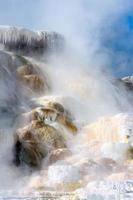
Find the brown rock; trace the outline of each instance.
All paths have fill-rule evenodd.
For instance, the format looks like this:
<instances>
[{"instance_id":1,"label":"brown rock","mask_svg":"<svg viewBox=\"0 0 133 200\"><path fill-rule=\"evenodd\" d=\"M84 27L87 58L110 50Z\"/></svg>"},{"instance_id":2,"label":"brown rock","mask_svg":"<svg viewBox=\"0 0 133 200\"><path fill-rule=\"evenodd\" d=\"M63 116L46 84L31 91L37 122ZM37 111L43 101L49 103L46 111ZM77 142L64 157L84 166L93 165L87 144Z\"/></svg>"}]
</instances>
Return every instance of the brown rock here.
<instances>
[{"instance_id":1,"label":"brown rock","mask_svg":"<svg viewBox=\"0 0 133 200\"><path fill-rule=\"evenodd\" d=\"M64 149L58 149L51 152L49 156L49 163L52 164L57 161L59 160L63 160L65 157L70 156L72 155L71 151L66 148L62 148Z\"/></svg>"},{"instance_id":2,"label":"brown rock","mask_svg":"<svg viewBox=\"0 0 133 200\"><path fill-rule=\"evenodd\" d=\"M67 116L63 115L58 115L57 117L57 121L61 124L65 126L66 129L69 129L67 130L73 134L76 134L78 130L76 126Z\"/></svg>"},{"instance_id":3,"label":"brown rock","mask_svg":"<svg viewBox=\"0 0 133 200\"><path fill-rule=\"evenodd\" d=\"M22 77L21 78L22 82L31 89L35 92L40 92L44 90L44 82L38 75L34 75L33 74L29 75L26 75Z\"/></svg>"},{"instance_id":4,"label":"brown rock","mask_svg":"<svg viewBox=\"0 0 133 200\"><path fill-rule=\"evenodd\" d=\"M70 133L75 134L76 134L78 130L75 124L74 124L72 119L66 114L65 110L62 105L58 103L54 103L50 102L49 104L44 107L37 108L31 111L30 118L30 120L39 120L44 122L42 123L46 123L57 122L65 127Z\"/></svg>"},{"instance_id":5,"label":"brown rock","mask_svg":"<svg viewBox=\"0 0 133 200\"><path fill-rule=\"evenodd\" d=\"M42 159L44 158L53 150L61 148L66 148L65 140L64 139L56 129L51 126L47 125L44 125L42 122L38 121L33 121L31 124L24 128L17 131L15 142L14 152L15 160L14 158L15 164L20 165L21 163L25 163L28 165L33 167L33 166L37 167L41 165Z\"/></svg>"},{"instance_id":6,"label":"brown rock","mask_svg":"<svg viewBox=\"0 0 133 200\"><path fill-rule=\"evenodd\" d=\"M26 65L19 67L17 70L17 75L20 77L22 77L26 75L30 75L37 74L34 69L32 65Z\"/></svg>"},{"instance_id":7,"label":"brown rock","mask_svg":"<svg viewBox=\"0 0 133 200\"><path fill-rule=\"evenodd\" d=\"M48 104L48 108L49 106L50 108L55 110L60 113L64 113L65 111L64 107L59 103L57 102L49 102Z\"/></svg>"}]
</instances>

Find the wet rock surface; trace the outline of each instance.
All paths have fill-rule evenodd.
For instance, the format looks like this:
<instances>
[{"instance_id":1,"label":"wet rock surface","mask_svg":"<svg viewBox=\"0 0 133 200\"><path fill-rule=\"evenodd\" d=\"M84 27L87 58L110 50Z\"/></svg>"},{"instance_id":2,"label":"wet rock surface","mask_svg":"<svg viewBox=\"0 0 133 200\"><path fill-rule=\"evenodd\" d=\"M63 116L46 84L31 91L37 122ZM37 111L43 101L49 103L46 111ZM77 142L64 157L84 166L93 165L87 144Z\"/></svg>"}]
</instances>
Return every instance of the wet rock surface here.
<instances>
[{"instance_id":1,"label":"wet rock surface","mask_svg":"<svg viewBox=\"0 0 133 200\"><path fill-rule=\"evenodd\" d=\"M60 104L56 102L48 102L48 104L43 107L38 107L35 109L26 114L27 116L26 121L27 125L19 130L17 131L15 144L14 153L16 165L23 163L21 162L29 163L30 166L35 166L33 165L39 166L43 158L47 156L49 157L50 161L51 162L56 161L64 157L68 154L69 156L69 150L63 148L67 148L67 145L65 141L65 137L64 130L59 126L62 126L72 134L77 132L77 128L75 124L68 117L68 112L66 115L64 107ZM57 123L59 125L55 128L53 123ZM65 123L65 121L66 120L69 122ZM58 120L59 116L61 120ZM62 119L63 117L63 123L62 121L61 117Z\"/></svg>"},{"instance_id":2,"label":"wet rock surface","mask_svg":"<svg viewBox=\"0 0 133 200\"><path fill-rule=\"evenodd\" d=\"M12 175L12 181L16 181L14 185L20 187L25 186L27 192L32 194L32 189L37 192L40 191L66 191L71 192L80 190L91 192L92 188L98 189L97 185L97 181L123 181L132 180L133 176L133 116L127 112L109 116L107 113L104 117L90 121L92 110L97 110L99 105L88 107L87 105L92 103L90 99L95 100L96 90L94 83L94 91L86 90L87 80L83 78L83 86L82 83L82 78L77 80L74 84L74 77L67 82L65 79L66 87L70 86L69 90L61 91L62 87L59 87L57 98L51 86L51 79L55 76L47 77L45 70L50 73L53 69L49 72L50 64L42 65L43 61L36 57L35 54L41 55L42 53L46 56L55 49L62 50L63 37L59 34L54 33L27 31L26 29L10 28L5 29L0 29L0 43L3 45L0 51L0 128L10 127L7 135L8 141L6 145L6 139L2 136L6 133L0 129L0 140L1 142L0 149L2 153L0 157L3 168L7 173L9 177L12 169L16 172ZM126 96L131 100L132 95L132 77L125 77L115 82L114 96L116 95L115 91ZM58 74L58 64L53 72L57 73L58 79L53 81L56 87L61 78ZM71 88L78 93L76 102L74 96L76 93L71 92ZM117 103L115 105L119 104L119 94L116 98ZM8 118L11 118L11 122L7 124ZM6 181L0 185L8 185ZM108 91L103 99L111 92ZM105 108L102 103L101 110ZM9 149L7 155L5 149ZM107 100L110 101L111 94ZM3 181L5 177L1 174ZM35 53L32 57L30 53ZM93 88L92 83L89 88ZM16 176L20 177L15 179Z\"/></svg>"},{"instance_id":3,"label":"wet rock surface","mask_svg":"<svg viewBox=\"0 0 133 200\"><path fill-rule=\"evenodd\" d=\"M63 36L60 34L55 32L41 31L33 31L28 29L15 27L6 27L2 26L4 27L0 27L0 43L3 44L4 48L7 50L16 52L20 54L30 54L34 53L38 54L42 54L50 51L50 52L55 51L62 50L64 46L65 41Z\"/></svg>"}]
</instances>

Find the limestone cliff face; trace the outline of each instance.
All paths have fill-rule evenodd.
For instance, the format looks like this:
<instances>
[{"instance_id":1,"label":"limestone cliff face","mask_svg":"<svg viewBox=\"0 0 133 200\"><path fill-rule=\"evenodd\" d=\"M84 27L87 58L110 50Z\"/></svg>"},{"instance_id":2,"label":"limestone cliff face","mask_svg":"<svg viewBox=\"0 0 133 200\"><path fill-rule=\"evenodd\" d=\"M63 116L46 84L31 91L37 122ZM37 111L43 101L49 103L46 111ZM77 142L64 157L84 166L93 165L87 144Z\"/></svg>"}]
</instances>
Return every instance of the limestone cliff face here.
<instances>
[{"instance_id":1,"label":"limestone cliff face","mask_svg":"<svg viewBox=\"0 0 133 200\"><path fill-rule=\"evenodd\" d=\"M43 31L32 31L24 28L12 27L8 27L2 26L0 29L0 114L7 113L7 116L9 113L13 114L13 110L18 109L19 106L22 105L32 96L45 94L48 88L48 84L46 82L42 72L39 68L34 62L33 59L31 62L29 59L39 56L43 55L45 58L49 54L62 51L64 44L64 37L60 34L55 32ZM24 56L29 56L27 57Z\"/></svg>"},{"instance_id":2,"label":"limestone cliff face","mask_svg":"<svg viewBox=\"0 0 133 200\"><path fill-rule=\"evenodd\" d=\"M63 49L64 43L64 37L60 34L55 32L45 31L32 31L28 29L15 27L0 27L0 44L3 45L3 48L10 51L14 51L25 54L31 53L35 53L40 54L53 51L57 51Z\"/></svg>"}]
</instances>

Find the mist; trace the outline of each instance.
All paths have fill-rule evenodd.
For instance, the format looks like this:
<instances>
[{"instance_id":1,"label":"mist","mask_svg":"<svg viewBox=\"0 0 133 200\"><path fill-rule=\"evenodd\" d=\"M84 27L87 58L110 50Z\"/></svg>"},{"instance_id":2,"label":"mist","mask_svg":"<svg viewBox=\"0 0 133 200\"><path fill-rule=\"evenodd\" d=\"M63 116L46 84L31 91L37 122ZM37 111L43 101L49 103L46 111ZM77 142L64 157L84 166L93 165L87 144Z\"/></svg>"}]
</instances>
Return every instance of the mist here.
<instances>
[{"instance_id":1,"label":"mist","mask_svg":"<svg viewBox=\"0 0 133 200\"><path fill-rule=\"evenodd\" d=\"M3 163L1 167L1 173L0 177L4 182L4 187L1 183L0 189L6 188L8 189L12 188L25 190L30 188L32 191L32 184L37 186L36 179L40 181L40 179L44 186L48 181L48 187L51 183L48 179L48 174L50 174L50 178L52 179L51 171L50 170L55 171L55 183L60 172L58 172L58 164L64 167L67 171L68 164L75 168L69 168L68 172L70 177L77 166L82 172L82 163L78 162L82 159L86 161L89 155L92 160L96 155L95 149L88 148L88 144L86 138L97 136L97 134L102 141L107 132L107 143L114 139L113 131L119 135L123 126L127 126L126 122L131 120L127 117L128 113L132 113L133 108L131 99L133 98L132 94L122 85L117 88L116 78L111 67L112 59L112 53L107 47L103 45L104 38L114 35L114 29L109 28L111 27L129 12L131 12L132 1L127 1L125 6L124 0L119 0L115 1L111 0L106 1L90 0L68 0L64 1L60 0L46 0L44 1L38 1L38 6L36 9L36 14L40 15L40 20L35 21L32 28L35 29L37 26L41 30L55 31L61 34L64 38L64 49L60 52L55 52L51 54L42 54L38 56L31 53L31 54L26 57L41 69L48 82L50 90L45 94L41 93L41 95L30 99L33 102L37 104L46 100L54 100L60 103L71 112L75 123L79 129L76 137L72 136L71 137L67 131L65 133L67 137L67 144L73 154L68 159L57 162L57 168L53 165L48 167L45 161L41 170L36 172L24 166L19 168L12 165L12 157L13 135L17 126L17 122L13 125L9 125L9 129L6 130L8 138L11 142L6 141L6 136L4 139L5 143L1 147L2 156L1 157L0 163ZM6 93L9 93L9 88L1 85L2 94L3 98L8 98ZM111 144L107 153L112 155L111 159L115 158L119 160L119 156L112 154ZM5 170L9 171L8 183L6 183L5 176ZM23 104L26 102L21 102L25 108L29 111L30 107L29 104ZM127 58L123 59L123 54L119 56L120 62L124 59L126 62ZM78 171L76 171L74 176L78 177ZM119 66L119 72L123 68L123 66ZM6 145L7 151L3 152ZM120 32L115 33L119 36ZM49 170L47 176L46 177L47 170ZM87 182L89 180L87 176L86 178ZM6 117L2 120L6 121ZM29 90L27 93L30 96ZM75 178L76 182L78 178Z\"/></svg>"},{"instance_id":2,"label":"mist","mask_svg":"<svg viewBox=\"0 0 133 200\"><path fill-rule=\"evenodd\" d=\"M130 12L132 3L129 0L126 5L122 0L116 2L111 0L109 1L87 1L83 0L73 1L50 1L46 1L38 7L39 12L42 16L38 24L39 27L43 27L44 24L48 30L54 30L63 34L66 41L66 48L62 55L49 58L49 64L48 68L51 78L53 93L64 96L71 96L78 99L80 103L88 107L84 113L84 109L79 109L83 111L83 116L91 117L94 119L100 116L111 115L120 112L130 110L131 112L131 106L126 96L126 91L123 89L119 90L113 85L112 80L114 79L111 66L112 60L109 49L105 48L103 45L104 37L107 38L105 34L114 35L113 28L108 31L106 30L114 25L121 17L126 15L127 12ZM43 7L45 7L45 11L43 14ZM116 34L120 34L119 30Z\"/></svg>"}]
</instances>

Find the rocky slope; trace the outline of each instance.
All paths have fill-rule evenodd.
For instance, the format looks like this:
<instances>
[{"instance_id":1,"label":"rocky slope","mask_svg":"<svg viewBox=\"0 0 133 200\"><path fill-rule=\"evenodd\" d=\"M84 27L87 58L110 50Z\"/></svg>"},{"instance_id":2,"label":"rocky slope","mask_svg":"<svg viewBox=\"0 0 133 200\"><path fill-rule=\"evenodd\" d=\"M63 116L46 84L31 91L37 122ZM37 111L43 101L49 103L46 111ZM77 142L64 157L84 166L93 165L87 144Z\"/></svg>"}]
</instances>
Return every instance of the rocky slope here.
<instances>
[{"instance_id":1,"label":"rocky slope","mask_svg":"<svg viewBox=\"0 0 133 200\"><path fill-rule=\"evenodd\" d=\"M41 54L47 51L57 51L62 49L64 45L64 37L60 34L55 32L43 31L32 31L24 28L12 27L6 27L2 26L4 27L0 27L0 42L4 47L6 49L10 51L16 51L20 53L26 54L30 53L34 53Z\"/></svg>"},{"instance_id":2,"label":"rocky slope","mask_svg":"<svg viewBox=\"0 0 133 200\"><path fill-rule=\"evenodd\" d=\"M133 164L133 115L128 111L132 111L133 87L133 77L128 77L117 79L114 78L108 81L105 77L99 76L99 79L81 71L73 72L72 67L65 66L64 58L61 59L61 72L59 62L55 62L58 66L51 66L51 62L46 61L45 57L53 56L52 59L60 60L56 53L61 54L65 46L65 40L63 36L54 32L47 32L43 31L37 32L15 27L0 27L0 132L0 138L1 144L0 149L1 153L0 162L1 166L0 179L4 181L0 185L0 190L6 189L7 190L21 191L23 195L34 196L35 192L54 191L62 191L73 192L73 199L82 198L93 199L97 196L91 196L91 190L95 193L96 187L100 191L104 186L99 184L105 184L103 194L106 196L109 187L110 195L114 193L111 183L117 181L123 181L132 180L133 176L133 172L132 168ZM5 174L5 169L10 172ZM7 196L6 192L3 196ZM64 65L66 68L64 72ZM106 109L109 109L108 113Z\"/></svg>"}]
</instances>

